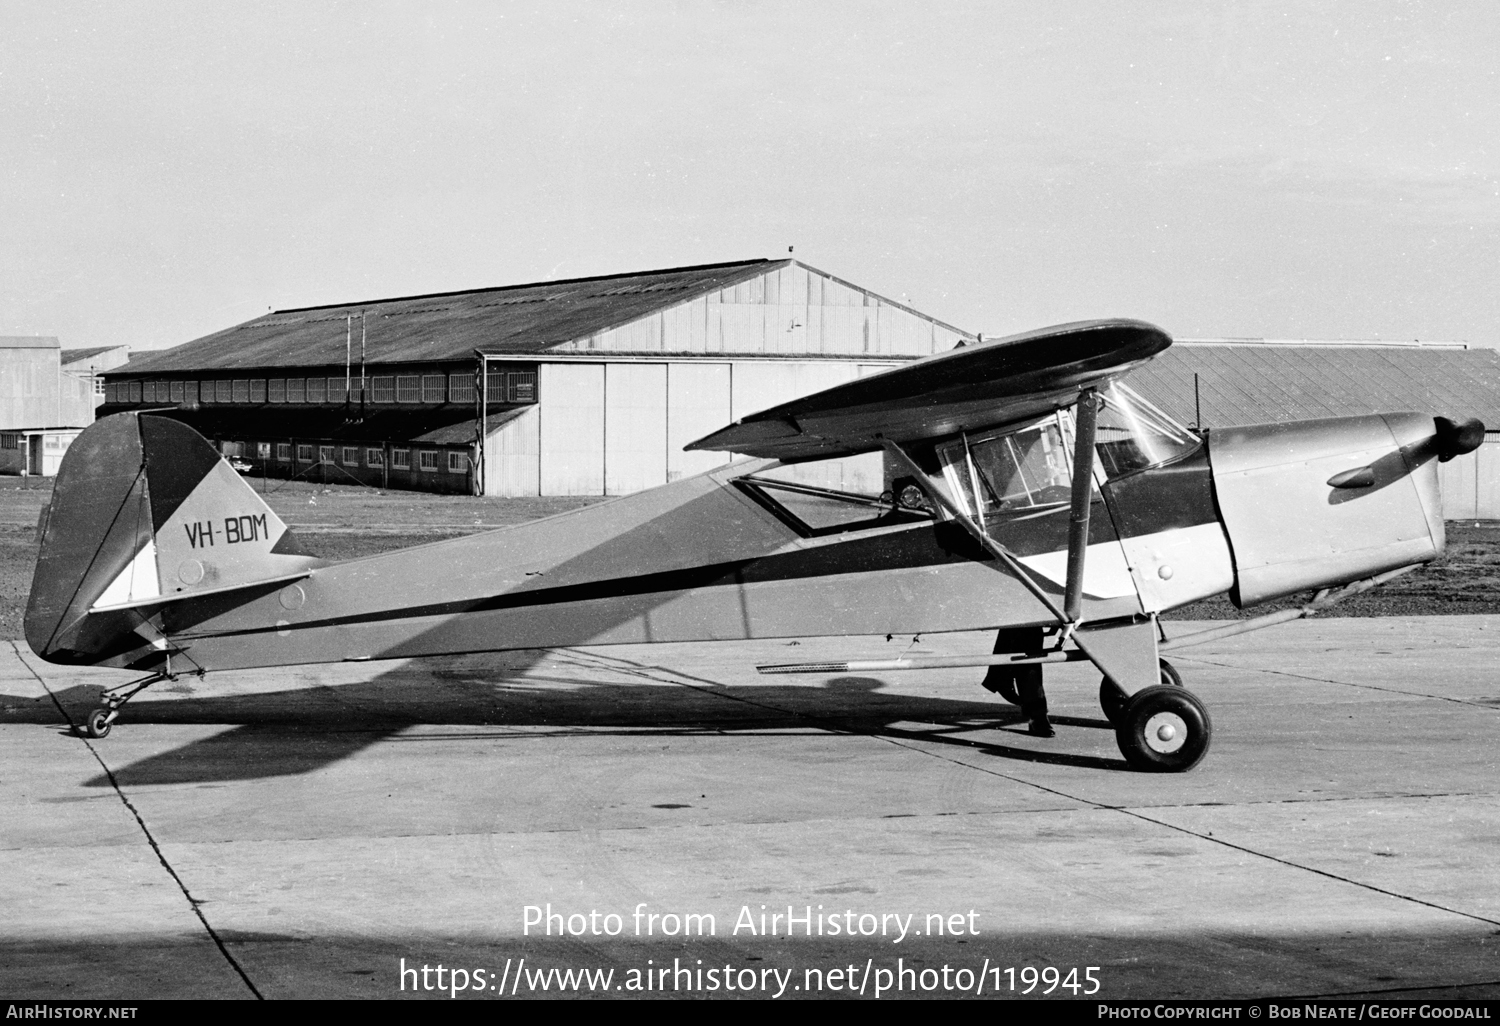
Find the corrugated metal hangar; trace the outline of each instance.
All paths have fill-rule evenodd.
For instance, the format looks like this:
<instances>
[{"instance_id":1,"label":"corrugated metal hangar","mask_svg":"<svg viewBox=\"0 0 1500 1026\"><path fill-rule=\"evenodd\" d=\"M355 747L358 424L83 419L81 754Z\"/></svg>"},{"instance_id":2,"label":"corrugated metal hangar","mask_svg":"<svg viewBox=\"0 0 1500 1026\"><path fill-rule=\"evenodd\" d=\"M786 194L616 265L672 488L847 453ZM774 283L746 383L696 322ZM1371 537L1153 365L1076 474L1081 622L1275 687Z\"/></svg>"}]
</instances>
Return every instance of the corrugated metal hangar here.
<instances>
[{"instance_id":1,"label":"corrugated metal hangar","mask_svg":"<svg viewBox=\"0 0 1500 1026\"><path fill-rule=\"evenodd\" d=\"M497 496L624 494L713 468L730 454L681 451L684 444L768 406L974 340L977 336L791 259L740 262L279 311L159 353L137 354L126 366L106 371L106 401L99 414L163 406L251 465L251 473ZM1130 377L1132 386L1185 424L1215 426L1404 410L1477 417L1500 429L1500 352L1457 345L1183 340ZM1450 518L1500 518L1500 430L1479 451L1442 466L1445 504ZM876 456L831 469L848 488L877 487L882 465Z\"/></svg>"},{"instance_id":2,"label":"corrugated metal hangar","mask_svg":"<svg viewBox=\"0 0 1500 1026\"><path fill-rule=\"evenodd\" d=\"M748 413L974 339L975 335L787 258L741 262L275 312L160 353L137 354L125 367L106 373L106 401L99 415L160 405L269 477L308 475L396 487L508 496L624 494L706 470L729 459L728 454L682 452L682 446ZM869 475L865 462L849 467L849 474Z\"/></svg>"}]
</instances>

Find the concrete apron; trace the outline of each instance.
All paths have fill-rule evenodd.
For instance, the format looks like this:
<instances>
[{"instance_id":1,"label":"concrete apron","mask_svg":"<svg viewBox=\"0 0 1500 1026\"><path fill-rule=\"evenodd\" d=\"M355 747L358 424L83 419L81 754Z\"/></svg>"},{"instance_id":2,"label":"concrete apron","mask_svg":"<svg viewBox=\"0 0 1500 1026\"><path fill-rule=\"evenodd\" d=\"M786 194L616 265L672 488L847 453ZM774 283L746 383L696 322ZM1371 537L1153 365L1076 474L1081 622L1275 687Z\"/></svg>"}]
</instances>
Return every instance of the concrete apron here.
<instances>
[{"instance_id":1,"label":"concrete apron","mask_svg":"<svg viewBox=\"0 0 1500 1026\"><path fill-rule=\"evenodd\" d=\"M0 875L0 979L12 997L448 996L461 979L470 998L585 992L804 997L1022 993L1034 967L1056 995L1130 998L1340 995L1500 996L1500 811L1496 783L1500 617L1312 620L1176 654L1175 663L1214 716L1214 748L1191 774L1158 776L1128 771L1097 705L1097 674L1079 664L1047 670L1058 737L1030 738L1019 712L978 687L977 669L824 677L757 677L755 663L896 656L911 637L598 648L224 674L155 687L129 705L108 739L87 742L70 731L120 673L52 667L10 643L0 654L0 822L8 872ZM986 636L923 636L912 651L941 655L989 651ZM614 970L570 987L550 970Z\"/></svg>"}]
</instances>

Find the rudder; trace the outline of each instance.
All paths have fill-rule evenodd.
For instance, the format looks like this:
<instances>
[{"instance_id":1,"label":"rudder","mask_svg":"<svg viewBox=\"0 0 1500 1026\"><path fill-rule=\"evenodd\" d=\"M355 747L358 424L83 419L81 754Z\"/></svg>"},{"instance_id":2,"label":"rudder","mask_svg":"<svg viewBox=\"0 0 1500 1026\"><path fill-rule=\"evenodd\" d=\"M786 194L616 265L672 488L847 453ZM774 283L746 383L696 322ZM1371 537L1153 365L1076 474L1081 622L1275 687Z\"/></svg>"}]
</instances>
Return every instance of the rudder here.
<instances>
[{"instance_id":1,"label":"rudder","mask_svg":"<svg viewBox=\"0 0 1500 1026\"><path fill-rule=\"evenodd\" d=\"M183 423L161 416L122 414L102 419L81 434L65 456L55 482L52 502L41 526L40 551L25 620L27 642L37 654L53 662L94 663L126 654L156 636L148 621L162 605L201 593L220 592L306 573L321 562L303 552L284 523L201 435Z\"/></svg>"}]
</instances>

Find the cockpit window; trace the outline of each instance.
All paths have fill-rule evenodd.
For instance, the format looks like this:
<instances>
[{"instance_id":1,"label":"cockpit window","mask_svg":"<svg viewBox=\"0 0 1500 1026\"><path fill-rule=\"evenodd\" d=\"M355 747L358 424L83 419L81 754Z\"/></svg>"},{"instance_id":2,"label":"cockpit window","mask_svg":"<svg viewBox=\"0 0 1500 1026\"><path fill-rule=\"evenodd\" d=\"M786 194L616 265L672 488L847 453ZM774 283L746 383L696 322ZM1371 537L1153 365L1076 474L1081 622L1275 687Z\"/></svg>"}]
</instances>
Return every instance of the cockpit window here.
<instances>
[{"instance_id":1,"label":"cockpit window","mask_svg":"<svg viewBox=\"0 0 1500 1026\"><path fill-rule=\"evenodd\" d=\"M1126 386L1116 383L1099 393L1104 403L1097 416L1096 433L1096 449L1106 477L1112 478L1171 461L1187 454L1202 444L1200 438L1181 426Z\"/></svg>"},{"instance_id":2,"label":"cockpit window","mask_svg":"<svg viewBox=\"0 0 1500 1026\"><path fill-rule=\"evenodd\" d=\"M871 453L860 457L775 466L735 482L744 491L804 536L818 536L930 521L930 501L921 486L912 478L898 478L887 486L881 453Z\"/></svg>"},{"instance_id":3,"label":"cockpit window","mask_svg":"<svg viewBox=\"0 0 1500 1026\"><path fill-rule=\"evenodd\" d=\"M1005 434L975 434L938 448L946 480L968 515L984 517L997 513L1070 502L1071 467L1060 420L1054 415L1039 423Z\"/></svg>"}]
</instances>

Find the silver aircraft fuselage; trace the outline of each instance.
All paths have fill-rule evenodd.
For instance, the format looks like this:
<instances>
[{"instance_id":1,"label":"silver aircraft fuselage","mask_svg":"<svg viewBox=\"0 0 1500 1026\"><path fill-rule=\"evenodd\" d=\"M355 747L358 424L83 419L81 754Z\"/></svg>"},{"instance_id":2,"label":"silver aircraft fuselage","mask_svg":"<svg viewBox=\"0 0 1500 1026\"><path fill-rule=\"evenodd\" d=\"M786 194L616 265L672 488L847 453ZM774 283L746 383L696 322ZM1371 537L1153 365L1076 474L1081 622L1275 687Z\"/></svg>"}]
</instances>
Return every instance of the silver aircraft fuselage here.
<instances>
[{"instance_id":1,"label":"silver aircraft fuselage","mask_svg":"<svg viewBox=\"0 0 1500 1026\"><path fill-rule=\"evenodd\" d=\"M880 511L846 531L813 533L774 507L754 484L775 461L749 459L682 481L523 525L332 565L312 563L292 577L193 594L193 587L246 545L282 546L279 535L228 544L226 526L257 516L255 493L214 492L212 514L191 522L163 521L155 547L161 554L179 531L196 531L192 560L159 555L162 595L113 605L98 598L118 570L91 571L67 603L35 588L27 620L27 638L41 657L55 661L155 670L170 652L178 669L221 669L560 646L975 630L1050 621L1029 589L940 511ZM1092 622L1139 618L1225 591L1244 606L1436 558L1445 541L1436 472L1442 424L1421 413L1386 415L1216 430L1195 450L1164 464L1101 481L1088 537L1083 619ZM1065 503L1008 510L985 523L995 540L1014 552L1043 590L1062 596L1069 510ZM124 542L94 558L124 568L141 553ZM65 464L58 485L60 501L81 487L78 463ZM89 431L135 431L137 416L103 420ZM1330 477L1367 467L1369 482L1334 488ZM58 507L51 520L79 515ZM140 485L148 506L152 482ZM926 486L944 487L936 473Z\"/></svg>"}]
</instances>

